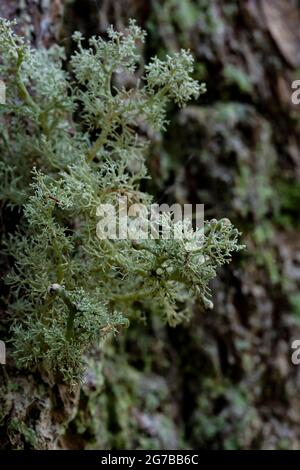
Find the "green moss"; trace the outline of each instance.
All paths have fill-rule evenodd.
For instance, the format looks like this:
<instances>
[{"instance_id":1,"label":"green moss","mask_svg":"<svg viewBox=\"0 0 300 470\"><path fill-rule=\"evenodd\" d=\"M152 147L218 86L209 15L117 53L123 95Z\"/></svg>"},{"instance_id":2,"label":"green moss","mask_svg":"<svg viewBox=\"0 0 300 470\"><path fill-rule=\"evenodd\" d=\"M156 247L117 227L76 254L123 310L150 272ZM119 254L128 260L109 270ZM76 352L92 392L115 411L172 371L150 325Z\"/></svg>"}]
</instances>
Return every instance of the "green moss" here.
<instances>
[{"instance_id":1,"label":"green moss","mask_svg":"<svg viewBox=\"0 0 300 470\"><path fill-rule=\"evenodd\" d=\"M13 440L15 435L24 440L25 444L27 444L33 449L37 447L37 435L34 429L27 425L23 422L20 421L16 418L12 418L9 422L8 428L8 432L11 437Z\"/></svg>"},{"instance_id":2,"label":"green moss","mask_svg":"<svg viewBox=\"0 0 300 470\"><path fill-rule=\"evenodd\" d=\"M248 94L252 94L253 90L252 84L250 79L248 75L243 71L239 68L233 65L229 64L227 64L224 69L223 74L226 83L230 85L236 85L241 92L244 93Z\"/></svg>"}]
</instances>

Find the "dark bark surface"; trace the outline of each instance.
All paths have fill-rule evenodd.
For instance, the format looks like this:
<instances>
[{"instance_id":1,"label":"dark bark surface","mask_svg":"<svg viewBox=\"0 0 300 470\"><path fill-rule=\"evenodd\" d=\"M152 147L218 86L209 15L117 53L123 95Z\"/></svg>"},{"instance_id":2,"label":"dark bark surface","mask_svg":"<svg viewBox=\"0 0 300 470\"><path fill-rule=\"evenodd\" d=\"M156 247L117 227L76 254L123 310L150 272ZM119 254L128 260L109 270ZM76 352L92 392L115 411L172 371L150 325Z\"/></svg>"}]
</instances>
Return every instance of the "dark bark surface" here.
<instances>
[{"instance_id":1,"label":"dark bark surface","mask_svg":"<svg viewBox=\"0 0 300 470\"><path fill-rule=\"evenodd\" d=\"M135 323L124 335L90 357L84 384L71 392L63 385L49 386L41 376L18 373L10 362L2 372L0 424L1 448L157 448L300 448L300 368L291 363L291 342L300 337L299 318L300 248L299 231L300 175L300 107L291 104L291 82L299 77L300 61L300 6L294 0L256 1L151 0L97 1L88 0L43 2L7 0L0 5L0 16L19 19L19 31L28 34L34 46L49 45L56 41L71 50L70 34L79 28L85 35L102 34L111 22L121 30L132 16L149 32L145 57L189 47L197 60L197 78L207 82L208 93L198 102L182 110L170 109L172 124L161 142L153 142L149 163L153 177L151 189L161 201L196 202L206 203L206 218L229 217L242 232L247 249L222 271L212 286L214 309L209 312L195 311L189 324L171 330L152 317L146 325Z\"/></svg>"}]
</instances>

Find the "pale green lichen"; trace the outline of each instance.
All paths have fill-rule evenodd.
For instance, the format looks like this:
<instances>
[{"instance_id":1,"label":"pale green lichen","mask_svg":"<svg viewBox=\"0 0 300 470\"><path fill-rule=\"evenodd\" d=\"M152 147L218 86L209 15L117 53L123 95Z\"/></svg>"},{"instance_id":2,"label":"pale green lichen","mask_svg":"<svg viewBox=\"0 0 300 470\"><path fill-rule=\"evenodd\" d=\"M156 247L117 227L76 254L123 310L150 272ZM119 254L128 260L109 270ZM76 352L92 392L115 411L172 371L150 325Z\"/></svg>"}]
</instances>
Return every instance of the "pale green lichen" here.
<instances>
[{"instance_id":1,"label":"pale green lichen","mask_svg":"<svg viewBox=\"0 0 300 470\"><path fill-rule=\"evenodd\" d=\"M227 219L206 222L201 247L197 242L199 233L190 228L188 239L150 239L137 242L130 240L99 240L96 235L97 207L105 202L116 206L119 194L147 206L152 202L151 196L140 191L140 181L148 175L144 163L148 140L139 134L139 127L160 131L166 126L166 105L173 100L181 106L204 91L205 87L191 78L193 59L187 50L167 57L164 62L154 57L145 68L141 79L137 81L135 73L140 68L138 47L144 40L145 34L132 20L128 29L122 33L109 29L107 41L94 37L90 39L88 48L84 48L80 34L74 35L79 46L69 62L70 72L63 70L64 51L60 48L34 50L13 33L9 22L0 20L1 75L7 84L7 104L0 108L2 169L6 176L1 191L3 199L12 206L24 207L17 235L7 241L7 252L15 259L15 267L8 277L14 299L8 308L12 326L14 356L19 367L42 369L52 381L76 382L83 375L84 355L93 344L124 327L137 311L158 312L173 326L188 318L192 303L199 299L206 307L210 307L208 282L216 275L216 269L230 260L232 251L239 251L238 232ZM131 75L131 88L119 84L115 77L123 71ZM160 224L169 224L172 231L179 229L170 218L160 218Z\"/></svg>"}]
</instances>

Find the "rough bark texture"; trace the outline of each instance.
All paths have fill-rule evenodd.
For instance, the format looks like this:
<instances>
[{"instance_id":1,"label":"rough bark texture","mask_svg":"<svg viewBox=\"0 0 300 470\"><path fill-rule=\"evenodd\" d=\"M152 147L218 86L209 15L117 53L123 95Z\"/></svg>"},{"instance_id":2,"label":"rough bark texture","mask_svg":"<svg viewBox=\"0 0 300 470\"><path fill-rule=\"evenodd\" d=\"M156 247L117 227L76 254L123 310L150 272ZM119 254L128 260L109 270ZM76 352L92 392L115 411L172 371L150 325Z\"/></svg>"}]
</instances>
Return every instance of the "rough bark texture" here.
<instances>
[{"instance_id":1,"label":"rough bark texture","mask_svg":"<svg viewBox=\"0 0 300 470\"><path fill-rule=\"evenodd\" d=\"M258 1L176 0L72 1L24 1L7 0L0 5L0 15L9 18L18 17L20 31L30 34L34 46L58 41L70 49L70 33L79 28L85 35L102 34L111 22L121 29L132 16L149 31L146 57L183 47L190 47L198 62L197 77L207 82L208 92L200 102L181 111L169 110L173 123L161 142L153 142L149 163L154 178L151 188L160 200L206 203L206 217L229 217L242 231L247 250L222 272L212 287L215 306L211 313L195 312L190 323L175 329L168 328L152 317L146 325L132 325L128 332L90 358L84 384L71 392L64 386L51 387L39 376L24 376L9 363L2 373L0 424L0 439L2 448L157 448L300 448L300 368L290 363L292 339L300 338L299 319L300 246L299 235L300 169L299 107L291 105L291 83L300 67L299 4L294 0Z\"/></svg>"}]
</instances>

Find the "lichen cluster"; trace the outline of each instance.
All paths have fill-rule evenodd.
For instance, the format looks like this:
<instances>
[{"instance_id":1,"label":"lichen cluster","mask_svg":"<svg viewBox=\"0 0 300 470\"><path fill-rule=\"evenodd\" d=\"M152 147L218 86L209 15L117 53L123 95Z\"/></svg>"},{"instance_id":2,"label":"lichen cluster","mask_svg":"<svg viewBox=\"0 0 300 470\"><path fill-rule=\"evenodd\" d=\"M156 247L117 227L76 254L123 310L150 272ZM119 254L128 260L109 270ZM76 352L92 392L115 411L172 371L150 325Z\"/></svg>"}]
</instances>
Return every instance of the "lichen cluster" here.
<instances>
[{"instance_id":1,"label":"lichen cluster","mask_svg":"<svg viewBox=\"0 0 300 470\"><path fill-rule=\"evenodd\" d=\"M240 249L237 230L228 219L206 221L203 234L190 227L187 239L105 240L96 237L97 209L101 204L117 205L119 195L126 196L131 203L151 204L153 197L141 190L141 181L148 176L145 163L150 134L166 129L167 105L172 101L181 106L205 91L205 86L192 79L193 57L185 50L161 60L155 57L143 69L139 52L146 35L132 20L127 30L121 33L109 28L106 39L92 37L87 44L78 32L73 36L78 48L68 61L63 49L57 46L47 49L34 50L21 38L14 34L11 23L0 20L0 74L7 86L7 103L0 107L1 173L1 197L4 204L21 213L17 232L7 238L5 252L14 259L14 267L7 277L7 282L11 287L8 310L14 356L17 365L23 368L38 369L48 376L49 381L74 383L82 377L84 366L84 355L99 341L127 326L132 317L160 314L173 326L189 318L194 302L198 301L211 308L208 283L215 276L217 268L230 260L232 252ZM161 218L161 223L168 223L174 232L176 223L170 218ZM127 77L128 86L120 85L119 74ZM201 234L201 247L197 242Z\"/></svg>"}]
</instances>

